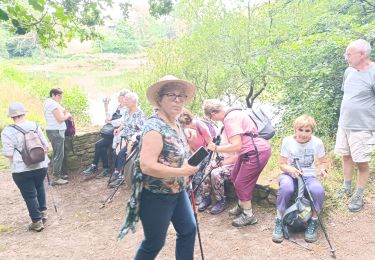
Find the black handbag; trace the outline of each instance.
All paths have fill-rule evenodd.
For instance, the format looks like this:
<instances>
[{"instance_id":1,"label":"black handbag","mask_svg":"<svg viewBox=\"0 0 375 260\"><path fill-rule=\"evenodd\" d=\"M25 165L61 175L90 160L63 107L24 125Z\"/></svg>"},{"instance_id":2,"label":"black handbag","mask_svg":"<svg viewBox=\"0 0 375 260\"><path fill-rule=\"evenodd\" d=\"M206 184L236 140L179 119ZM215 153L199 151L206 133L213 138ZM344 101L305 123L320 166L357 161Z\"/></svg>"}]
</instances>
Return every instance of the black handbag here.
<instances>
[{"instance_id":1,"label":"black handbag","mask_svg":"<svg viewBox=\"0 0 375 260\"><path fill-rule=\"evenodd\" d=\"M114 134L115 127L112 124L108 123L109 124L106 124L101 128L100 133L102 136L113 136Z\"/></svg>"},{"instance_id":2,"label":"black handbag","mask_svg":"<svg viewBox=\"0 0 375 260\"><path fill-rule=\"evenodd\" d=\"M111 120L116 120L121 118L123 116L120 114L120 110L118 108L115 113L112 114Z\"/></svg>"}]
</instances>

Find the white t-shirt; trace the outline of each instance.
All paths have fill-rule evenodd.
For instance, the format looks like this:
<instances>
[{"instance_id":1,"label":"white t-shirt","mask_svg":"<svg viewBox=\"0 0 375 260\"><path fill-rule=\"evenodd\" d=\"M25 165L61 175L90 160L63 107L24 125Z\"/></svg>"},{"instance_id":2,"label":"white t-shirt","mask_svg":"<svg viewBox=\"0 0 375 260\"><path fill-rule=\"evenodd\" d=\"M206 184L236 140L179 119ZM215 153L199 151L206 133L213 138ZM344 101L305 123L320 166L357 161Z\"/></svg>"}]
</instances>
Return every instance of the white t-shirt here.
<instances>
[{"instance_id":1,"label":"white t-shirt","mask_svg":"<svg viewBox=\"0 0 375 260\"><path fill-rule=\"evenodd\" d=\"M323 142L318 137L312 136L311 140L304 144L299 143L295 140L294 136L289 136L284 138L282 143L280 155L284 157L288 158L288 165L296 167L293 163L293 159L297 158L299 159L299 163L301 167L303 172L303 176L316 176L316 171L314 162L316 158L321 158L325 156L325 151Z\"/></svg>"},{"instance_id":2,"label":"white t-shirt","mask_svg":"<svg viewBox=\"0 0 375 260\"><path fill-rule=\"evenodd\" d=\"M111 120L113 114L119 111L119 113L122 117L118 119L112 120L111 123L114 127L119 127L124 120L124 115L127 113L128 109L127 107L116 107L118 108L114 109L112 113L106 113L106 118L107 120Z\"/></svg>"},{"instance_id":3,"label":"white t-shirt","mask_svg":"<svg viewBox=\"0 0 375 260\"><path fill-rule=\"evenodd\" d=\"M65 122L59 123L53 113L54 110L57 109L61 110L62 112L65 111L65 108L64 108L56 101L51 98L49 98L45 101L44 106L44 114L46 122L46 130L66 130L66 126Z\"/></svg>"},{"instance_id":4,"label":"white t-shirt","mask_svg":"<svg viewBox=\"0 0 375 260\"><path fill-rule=\"evenodd\" d=\"M27 166L23 161L21 155L17 150L22 151L24 143L24 135L19 131L13 127L9 126L4 128L1 134L1 139L3 146L3 152L4 156L13 156L11 163L11 169L12 173L17 173L39 169L48 167L49 160L47 154L45 157L45 161ZM17 125L26 131L35 130L37 127L37 131L46 150L48 147L47 141L39 125L38 128L36 123L30 121L26 121Z\"/></svg>"}]
</instances>

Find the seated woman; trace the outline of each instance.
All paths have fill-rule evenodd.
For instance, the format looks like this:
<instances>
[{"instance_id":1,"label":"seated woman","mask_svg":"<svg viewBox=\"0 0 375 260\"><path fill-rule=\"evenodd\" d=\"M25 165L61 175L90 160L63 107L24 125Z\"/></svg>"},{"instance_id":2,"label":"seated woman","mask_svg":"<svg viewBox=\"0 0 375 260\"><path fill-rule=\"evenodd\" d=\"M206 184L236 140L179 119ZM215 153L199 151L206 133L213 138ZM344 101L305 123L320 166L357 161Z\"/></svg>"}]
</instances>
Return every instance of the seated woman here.
<instances>
[{"instance_id":1,"label":"seated woman","mask_svg":"<svg viewBox=\"0 0 375 260\"><path fill-rule=\"evenodd\" d=\"M166 76L159 81L149 87L147 91L147 97L152 106L160 108L155 114L146 121L142 134L139 156L136 161L134 175L135 181L132 185L132 195L128 202L127 217L119 235L120 239L130 230L134 230L135 224L140 218L143 226L144 238L134 259L155 259L164 245L170 221L177 233L175 255L175 259L194 259L194 249L196 233L196 224L186 189L189 182L187 177L197 172L197 167L188 165L187 160L190 154L187 147L187 142L182 129L178 123L177 118L186 102L190 101L194 98L196 87L189 82L177 79L173 76Z\"/></svg>"},{"instance_id":2,"label":"seated woman","mask_svg":"<svg viewBox=\"0 0 375 260\"><path fill-rule=\"evenodd\" d=\"M201 146L206 147L212 141L215 136L212 136L208 127L204 122L193 116L191 112L185 108L184 108L178 119L179 122L184 129L184 132L189 144L192 153L201 147ZM204 172L199 171L194 175L192 180L194 188L201 183L203 178ZM203 195L201 186L198 190L196 200L197 204L201 204Z\"/></svg>"},{"instance_id":3,"label":"seated woman","mask_svg":"<svg viewBox=\"0 0 375 260\"><path fill-rule=\"evenodd\" d=\"M236 194L239 200L236 207L229 211L229 214L237 217L232 221L232 225L238 227L257 223L257 219L253 213L252 208L251 201L258 177L267 163L271 155L271 147L267 140L259 137L249 137L250 133L254 134L258 133L256 126L245 111L239 110L232 110L224 105L218 100L214 99L204 100L203 109L206 116L215 121L221 121L224 126L224 131L228 138L228 144L222 145L217 145L212 142L208 145L208 149L215 152L228 153L237 153L238 157L232 170L230 178L235 188Z\"/></svg>"},{"instance_id":4,"label":"seated woman","mask_svg":"<svg viewBox=\"0 0 375 260\"><path fill-rule=\"evenodd\" d=\"M140 133L142 129L144 124L145 118L144 112L138 107L139 99L137 94L133 92L129 92L129 93L125 95L125 105L128 109L124 116L124 120L121 126L115 130L115 136L121 136L120 142L114 151L115 161L115 170L110 180L109 187L114 187L123 182L125 176L124 175L122 170L125 165L126 157L129 153L131 149L130 142ZM129 161L128 166L132 165L134 163ZM127 169L131 169L131 167L127 167Z\"/></svg>"},{"instance_id":5,"label":"seated woman","mask_svg":"<svg viewBox=\"0 0 375 260\"><path fill-rule=\"evenodd\" d=\"M107 135L101 134L101 139L95 143L95 149L94 158L92 164L85 170L83 172L86 176L91 178L92 175L97 171L98 165L100 159L102 160L103 170L101 173L96 176L96 178L101 178L105 177L109 175L110 169L108 155L108 150L111 146L113 142L113 135ZM131 91L124 89L119 93L118 100L118 105L116 109L113 113L108 113L108 104L105 104L106 118L106 123L111 124L115 127L119 127L128 108L125 105L125 95Z\"/></svg>"},{"instance_id":6,"label":"seated woman","mask_svg":"<svg viewBox=\"0 0 375 260\"><path fill-rule=\"evenodd\" d=\"M202 186L203 191L203 195L202 200L198 207L198 211L203 211L207 209L207 207L211 205L211 192L213 192L216 201L215 205L211 208L210 213L213 214L218 214L224 211L227 207L227 203L224 188L224 182L230 179L230 174L232 170L237 157L235 153L222 153L217 155L216 159L212 160L210 165L205 169L207 169L205 174L210 174L204 181ZM221 136L221 144L223 145L228 144L228 140L224 131Z\"/></svg>"},{"instance_id":7,"label":"seated woman","mask_svg":"<svg viewBox=\"0 0 375 260\"><path fill-rule=\"evenodd\" d=\"M317 172L324 177L327 177L327 167L325 157L325 151L323 143L318 137L313 136L313 132L316 126L315 120L310 116L306 115L302 115L295 120L294 125L294 135L289 136L284 138L282 143L279 162L282 173L279 177L279 188L277 198L277 216L272 236L273 242L283 242L283 236L282 218L285 211L290 205L290 200L294 192L297 180L296 176L301 175L304 179L307 186L312 195L317 212L312 212L312 217L305 232L305 240L308 242L315 242L317 239L317 215L323 206L325 194L324 189L320 181L316 178ZM293 162L298 157L302 172L297 169ZM316 161L318 168L314 167Z\"/></svg>"}]
</instances>

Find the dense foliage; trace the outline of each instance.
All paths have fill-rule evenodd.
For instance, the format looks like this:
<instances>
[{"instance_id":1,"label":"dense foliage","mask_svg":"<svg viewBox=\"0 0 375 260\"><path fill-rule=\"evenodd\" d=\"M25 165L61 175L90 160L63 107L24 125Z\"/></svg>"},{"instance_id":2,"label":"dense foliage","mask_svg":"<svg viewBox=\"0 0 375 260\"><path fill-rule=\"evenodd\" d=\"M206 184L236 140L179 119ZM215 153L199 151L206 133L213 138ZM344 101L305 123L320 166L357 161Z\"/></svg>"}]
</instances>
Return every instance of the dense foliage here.
<instances>
[{"instance_id":1,"label":"dense foliage","mask_svg":"<svg viewBox=\"0 0 375 260\"><path fill-rule=\"evenodd\" d=\"M314 116L318 122L320 135L331 136L335 133L342 94L341 90L342 76L346 66L343 54L349 41L359 38L368 39L372 44L375 34L374 19L375 14L366 1L331 0L309 1L278 1L265 4L256 7L243 5L243 1L234 1L231 11L220 1L211 0L207 1L197 0L193 1L181 0L176 7L176 13L185 20L189 27L185 36L175 40L168 40L161 42L149 52L149 57L155 65L154 74L160 76L169 73L191 80L198 86L200 94L192 105L192 109L199 112L201 101L206 98L219 97L231 104L238 101L243 102L251 83L257 90L266 87L260 98L275 105L282 117L281 130L290 129L291 121L302 113L308 113Z\"/></svg>"}]
</instances>

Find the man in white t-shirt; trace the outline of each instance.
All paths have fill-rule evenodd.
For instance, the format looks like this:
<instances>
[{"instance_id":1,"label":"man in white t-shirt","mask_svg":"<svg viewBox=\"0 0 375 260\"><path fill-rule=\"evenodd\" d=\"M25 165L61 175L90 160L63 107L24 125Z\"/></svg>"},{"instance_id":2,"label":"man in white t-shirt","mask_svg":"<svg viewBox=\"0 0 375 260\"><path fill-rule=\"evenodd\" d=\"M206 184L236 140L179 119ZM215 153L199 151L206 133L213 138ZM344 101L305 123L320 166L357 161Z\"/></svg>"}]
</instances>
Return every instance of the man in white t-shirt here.
<instances>
[{"instance_id":1,"label":"man in white t-shirt","mask_svg":"<svg viewBox=\"0 0 375 260\"><path fill-rule=\"evenodd\" d=\"M344 93L341 105L335 149L335 153L343 157L343 168L344 182L342 187L337 194L338 197L347 196L351 196L352 180L354 164L356 164L358 168L357 188L350 201L348 208L351 212L359 212L363 207L363 200L364 190L368 180L369 174L369 163L373 151L375 147L375 63L370 60L371 46L367 41L360 39L350 43L346 49L345 58L349 65L345 72L342 87Z\"/></svg>"},{"instance_id":2,"label":"man in white t-shirt","mask_svg":"<svg viewBox=\"0 0 375 260\"><path fill-rule=\"evenodd\" d=\"M65 120L69 119L72 115L63 108L60 103L63 97L63 91L59 88L52 88L49 93L50 97L45 101L43 109L46 122L46 130L47 136L52 145L53 151L53 157L52 161L53 169L53 180L52 185L63 185L68 183L67 178L68 176L62 174L62 167L64 156L64 147L65 133L66 127Z\"/></svg>"}]
</instances>

